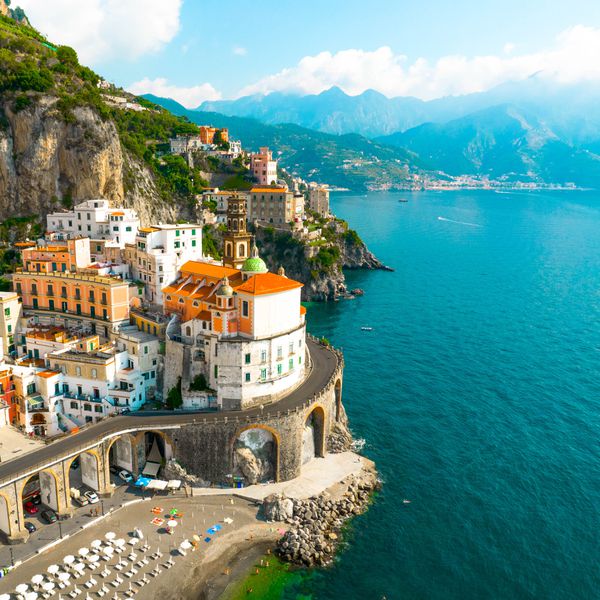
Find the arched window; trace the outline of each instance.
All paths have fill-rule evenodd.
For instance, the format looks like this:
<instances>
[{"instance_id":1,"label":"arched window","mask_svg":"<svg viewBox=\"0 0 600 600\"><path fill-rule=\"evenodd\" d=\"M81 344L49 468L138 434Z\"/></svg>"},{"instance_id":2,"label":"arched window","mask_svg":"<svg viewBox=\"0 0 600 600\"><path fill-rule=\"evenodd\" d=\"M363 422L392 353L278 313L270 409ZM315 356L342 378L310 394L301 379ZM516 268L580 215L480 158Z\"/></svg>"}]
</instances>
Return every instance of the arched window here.
<instances>
[{"instance_id":1,"label":"arched window","mask_svg":"<svg viewBox=\"0 0 600 600\"><path fill-rule=\"evenodd\" d=\"M181 304L183 304L185 302L183 298L179 298L178 302Z\"/></svg>"},{"instance_id":2,"label":"arched window","mask_svg":"<svg viewBox=\"0 0 600 600\"><path fill-rule=\"evenodd\" d=\"M191 336L192 333L191 328L192 327L188 326L186 328L186 334L188 337Z\"/></svg>"},{"instance_id":3,"label":"arched window","mask_svg":"<svg viewBox=\"0 0 600 600\"><path fill-rule=\"evenodd\" d=\"M81 367L77 366L75 372L76 370L76 376L80 377L81 375Z\"/></svg>"},{"instance_id":4,"label":"arched window","mask_svg":"<svg viewBox=\"0 0 600 600\"><path fill-rule=\"evenodd\" d=\"M91 372L92 378L95 379L97 378L97 369L95 368L93 368Z\"/></svg>"},{"instance_id":5,"label":"arched window","mask_svg":"<svg viewBox=\"0 0 600 600\"><path fill-rule=\"evenodd\" d=\"M245 245L242 243L241 242L238 246L238 253L240 257L245 257Z\"/></svg>"}]
</instances>

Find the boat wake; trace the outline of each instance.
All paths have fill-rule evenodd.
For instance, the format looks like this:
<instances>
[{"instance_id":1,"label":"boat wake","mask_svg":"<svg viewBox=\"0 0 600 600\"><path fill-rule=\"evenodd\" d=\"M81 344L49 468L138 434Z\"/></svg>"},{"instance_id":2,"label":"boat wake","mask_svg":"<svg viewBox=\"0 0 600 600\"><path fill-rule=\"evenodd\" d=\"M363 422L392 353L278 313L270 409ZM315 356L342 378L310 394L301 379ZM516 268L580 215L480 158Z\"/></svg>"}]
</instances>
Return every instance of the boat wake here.
<instances>
[{"instance_id":1,"label":"boat wake","mask_svg":"<svg viewBox=\"0 0 600 600\"><path fill-rule=\"evenodd\" d=\"M351 445L352 451L357 452L357 453L363 450L364 447L366 443L366 439L362 438L358 438L360 439L353 440Z\"/></svg>"},{"instance_id":2,"label":"boat wake","mask_svg":"<svg viewBox=\"0 0 600 600\"><path fill-rule=\"evenodd\" d=\"M450 219L441 216L437 216L438 220L451 223L465 225L465 226L476 227L478 228L483 227L481 225L467 222L458 221Z\"/></svg>"}]
</instances>

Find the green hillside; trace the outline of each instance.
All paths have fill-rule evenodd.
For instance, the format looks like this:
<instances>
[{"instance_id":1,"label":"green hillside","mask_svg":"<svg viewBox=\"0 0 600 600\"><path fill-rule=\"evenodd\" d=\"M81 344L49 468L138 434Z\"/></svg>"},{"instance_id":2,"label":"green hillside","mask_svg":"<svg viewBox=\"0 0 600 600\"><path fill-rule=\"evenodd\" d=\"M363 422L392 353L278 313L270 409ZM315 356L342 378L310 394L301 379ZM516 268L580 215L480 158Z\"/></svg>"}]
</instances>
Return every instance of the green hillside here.
<instances>
[{"instance_id":1,"label":"green hillside","mask_svg":"<svg viewBox=\"0 0 600 600\"><path fill-rule=\"evenodd\" d=\"M268 146L280 152L280 163L285 169L306 179L323 181L336 186L359 190L387 185L402 187L409 184L412 174L420 172L420 161L410 152L375 142L357 134L350 134L338 136L311 130L292 124L266 125L254 119L227 116L217 113L188 110L173 100L145 94L145 98L168 109L175 114L185 117L195 123L229 128L231 137L241 139L247 149L256 150L261 146Z\"/></svg>"}]
</instances>

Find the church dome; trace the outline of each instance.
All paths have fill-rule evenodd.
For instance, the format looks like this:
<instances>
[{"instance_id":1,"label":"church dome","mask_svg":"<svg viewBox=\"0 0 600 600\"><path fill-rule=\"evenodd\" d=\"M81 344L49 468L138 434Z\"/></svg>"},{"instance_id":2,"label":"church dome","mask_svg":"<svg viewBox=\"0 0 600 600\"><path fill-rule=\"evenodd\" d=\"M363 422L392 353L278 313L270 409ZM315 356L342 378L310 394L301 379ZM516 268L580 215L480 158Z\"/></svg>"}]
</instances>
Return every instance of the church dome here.
<instances>
[{"instance_id":1,"label":"church dome","mask_svg":"<svg viewBox=\"0 0 600 600\"><path fill-rule=\"evenodd\" d=\"M220 287L217 292L217 295L222 296L230 297L233 296L233 288L229 285L229 281L227 277L223 280L223 284Z\"/></svg>"},{"instance_id":2,"label":"church dome","mask_svg":"<svg viewBox=\"0 0 600 600\"><path fill-rule=\"evenodd\" d=\"M260 257L258 253L258 249L255 244L252 249L251 256L247 258L244 262L242 266L242 272L249 273L266 273L268 270L265 262Z\"/></svg>"}]
</instances>

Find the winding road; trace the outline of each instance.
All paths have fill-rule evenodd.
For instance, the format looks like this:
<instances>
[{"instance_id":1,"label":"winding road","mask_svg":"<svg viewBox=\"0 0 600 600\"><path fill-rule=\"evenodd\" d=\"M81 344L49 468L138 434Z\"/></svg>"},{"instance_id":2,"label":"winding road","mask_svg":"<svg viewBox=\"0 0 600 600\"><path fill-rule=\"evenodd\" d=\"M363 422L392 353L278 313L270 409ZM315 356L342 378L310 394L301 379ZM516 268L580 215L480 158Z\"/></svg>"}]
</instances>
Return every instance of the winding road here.
<instances>
[{"instance_id":1,"label":"winding road","mask_svg":"<svg viewBox=\"0 0 600 600\"><path fill-rule=\"evenodd\" d=\"M48 445L0 464L0 486L30 471L56 461L73 453L84 447L92 445L100 439L113 434L138 429L169 427L189 424L199 420L208 422L226 417L235 418L252 418L261 414L262 410L258 407L242 411L185 412L181 411L139 412L116 416L87 427L76 434L67 436ZM307 344L312 362L312 369L305 381L291 393L275 403L267 406L266 410L285 411L299 407L310 398L324 389L337 368L339 360L333 351L307 338Z\"/></svg>"}]
</instances>

